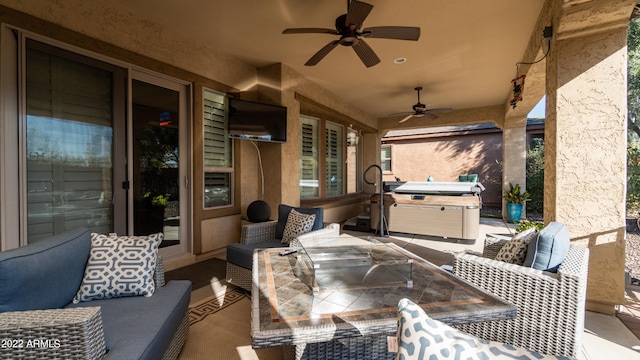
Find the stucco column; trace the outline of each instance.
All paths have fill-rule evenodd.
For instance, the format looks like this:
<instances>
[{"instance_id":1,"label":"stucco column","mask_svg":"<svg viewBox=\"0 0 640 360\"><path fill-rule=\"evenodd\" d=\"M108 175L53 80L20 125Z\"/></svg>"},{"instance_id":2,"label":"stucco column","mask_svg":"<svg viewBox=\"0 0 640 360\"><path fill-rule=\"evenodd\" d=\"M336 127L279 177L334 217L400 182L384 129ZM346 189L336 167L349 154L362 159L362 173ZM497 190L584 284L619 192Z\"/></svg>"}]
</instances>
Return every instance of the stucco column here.
<instances>
[{"instance_id":1,"label":"stucco column","mask_svg":"<svg viewBox=\"0 0 640 360\"><path fill-rule=\"evenodd\" d=\"M573 243L589 247L590 253L587 298L587 309L611 314L615 312L614 305L623 303L624 297L626 165L626 26L622 24L618 27L596 32L591 28L578 32L574 29L565 33L560 31L553 41L547 62L547 98L545 136L545 185L544 214L545 222L558 221L567 225ZM553 28L562 30L563 22Z\"/></svg>"},{"instance_id":2,"label":"stucco column","mask_svg":"<svg viewBox=\"0 0 640 360\"><path fill-rule=\"evenodd\" d=\"M515 184L519 184L523 192L526 188L526 149L527 145L526 140L526 117L522 118L505 120L505 126L503 129L503 153L502 176L502 184L503 194L509 187L509 183ZM502 209L503 219L506 219L505 201L502 201ZM522 217L526 217L526 208L523 208Z\"/></svg>"}]
</instances>

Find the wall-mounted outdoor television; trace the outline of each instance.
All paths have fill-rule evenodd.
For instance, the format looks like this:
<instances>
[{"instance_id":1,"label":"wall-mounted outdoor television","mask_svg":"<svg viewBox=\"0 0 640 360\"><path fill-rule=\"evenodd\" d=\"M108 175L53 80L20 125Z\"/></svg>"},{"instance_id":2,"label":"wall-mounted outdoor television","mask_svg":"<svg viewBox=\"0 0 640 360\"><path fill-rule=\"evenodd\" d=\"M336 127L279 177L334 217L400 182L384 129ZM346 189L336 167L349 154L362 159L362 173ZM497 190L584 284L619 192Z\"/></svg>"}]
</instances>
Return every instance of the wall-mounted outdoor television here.
<instances>
[{"instance_id":1,"label":"wall-mounted outdoor television","mask_svg":"<svg viewBox=\"0 0 640 360\"><path fill-rule=\"evenodd\" d=\"M287 108L280 106L261 103L233 98L229 98L228 107L228 136L232 138L283 143L286 142L287 126Z\"/></svg>"}]
</instances>

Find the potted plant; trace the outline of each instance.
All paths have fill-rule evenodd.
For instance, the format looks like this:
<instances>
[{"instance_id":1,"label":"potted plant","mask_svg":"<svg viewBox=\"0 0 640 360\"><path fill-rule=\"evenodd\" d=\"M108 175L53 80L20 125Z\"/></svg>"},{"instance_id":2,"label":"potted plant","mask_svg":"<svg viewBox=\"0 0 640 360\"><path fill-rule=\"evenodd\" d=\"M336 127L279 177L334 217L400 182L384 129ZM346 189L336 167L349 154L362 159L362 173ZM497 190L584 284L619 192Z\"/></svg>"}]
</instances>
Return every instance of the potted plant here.
<instances>
[{"instance_id":1,"label":"potted plant","mask_svg":"<svg viewBox=\"0 0 640 360\"><path fill-rule=\"evenodd\" d=\"M164 231L164 217L165 207L168 205L169 195L159 195L153 196L151 192L147 192L141 197L134 199L134 209L135 213L134 220L134 233L137 235L146 235Z\"/></svg>"},{"instance_id":2,"label":"potted plant","mask_svg":"<svg viewBox=\"0 0 640 360\"><path fill-rule=\"evenodd\" d=\"M517 222L520 220L522 212L522 208L526 201L530 201L530 195L527 191L522 192L519 184L515 184L509 183L509 189L505 193L503 197L506 203L507 220L511 222Z\"/></svg>"},{"instance_id":3,"label":"potted plant","mask_svg":"<svg viewBox=\"0 0 640 360\"><path fill-rule=\"evenodd\" d=\"M524 219L519 222L515 232L517 234L531 228L535 229L538 232L543 229L544 225L542 222L537 221L533 221L526 219Z\"/></svg>"}]
</instances>

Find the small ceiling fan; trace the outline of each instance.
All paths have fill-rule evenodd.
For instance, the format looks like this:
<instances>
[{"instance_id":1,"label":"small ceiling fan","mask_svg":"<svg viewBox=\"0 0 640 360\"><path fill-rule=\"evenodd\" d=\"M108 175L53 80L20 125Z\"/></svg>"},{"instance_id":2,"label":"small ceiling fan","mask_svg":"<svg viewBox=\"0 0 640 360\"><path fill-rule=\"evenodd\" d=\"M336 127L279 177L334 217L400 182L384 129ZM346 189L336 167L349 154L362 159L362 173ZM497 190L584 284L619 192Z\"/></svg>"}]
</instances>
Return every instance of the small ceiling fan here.
<instances>
[{"instance_id":1,"label":"small ceiling fan","mask_svg":"<svg viewBox=\"0 0 640 360\"><path fill-rule=\"evenodd\" d=\"M347 0L347 14L340 15L335 21L335 29L321 28L289 28L284 30L282 34L321 33L335 35L340 35L340 39L332 41L317 52L304 64L307 66L314 66L320 61L339 44L345 46L349 46L353 48L355 52L366 67L371 67L379 63L380 59L363 38L381 38L418 41L420 34L420 27L385 26L365 28L361 30L362 24L372 9L373 5L356 0Z\"/></svg>"},{"instance_id":2,"label":"small ceiling fan","mask_svg":"<svg viewBox=\"0 0 640 360\"><path fill-rule=\"evenodd\" d=\"M413 112L404 113L396 114L398 115L405 114L409 114L398 122L402 123L413 117L422 117L424 116L433 120L439 117L432 112L440 112L444 113L454 111L450 108L442 108L426 109L426 105L420 102L420 91L424 88L420 87L416 87L415 89L418 95L418 103L413 106Z\"/></svg>"}]
</instances>

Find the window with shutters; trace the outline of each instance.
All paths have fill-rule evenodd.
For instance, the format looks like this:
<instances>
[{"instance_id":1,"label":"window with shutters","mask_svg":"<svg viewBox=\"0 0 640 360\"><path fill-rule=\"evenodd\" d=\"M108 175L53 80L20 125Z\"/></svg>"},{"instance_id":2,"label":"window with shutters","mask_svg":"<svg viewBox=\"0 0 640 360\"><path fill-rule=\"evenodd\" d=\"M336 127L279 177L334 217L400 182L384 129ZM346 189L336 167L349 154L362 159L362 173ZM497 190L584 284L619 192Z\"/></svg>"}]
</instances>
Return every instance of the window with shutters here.
<instances>
[{"instance_id":1,"label":"window with shutters","mask_svg":"<svg viewBox=\"0 0 640 360\"><path fill-rule=\"evenodd\" d=\"M326 192L327 196L335 196L344 194L344 145L344 127L334 123L327 122L325 130L325 142L326 180Z\"/></svg>"},{"instance_id":2,"label":"window with shutters","mask_svg":"<svg viewBox=\"0 0 640 360\"><path fill-rule=\"evenodd\" d=\"M318 134L319 123L318 119L307 117L301 117L301 165L300 188L300 198L303 199L315 198L319 197L319 154L318 147L319 143Z\"/></svg>"},{"instance_id":3,"label":"window with shutters","mask_svg":"<svg viewBox=\"0 0 640 360\"><path fill-rule=\"evenodd\" d=\"M301 128L300 133L301 138L300 175L300 200L321 200L362 192L362 144L360 131L339 123L328 121L324 119L302 115L300 119Z\"/></svg>"},{"instance_id":4,"label":"window with shutters","mask_svg":"<svg viewBox=\"0 0 640 360\"><path fill-rule=\"evenodd\" d=\"M204 207L208 208L233 205L232 187L233 179L232 143L226 134L227 125L226 108L226 96L210 90L204 89L203 94L203 99L204 117L203 115L204 129Z\"/></svg>"},{"instance_id":5,"label":"window with shutters","mask_svg":"<svg viewBox=\"0 0 640 360\"><path fill-rule=\"evenodd\" d=\"M390 145L384 145L382 146L381 147L381 167L383 172L392 172L392 164L391 155L392 149Z\"/></svg>"}]
</instances>

